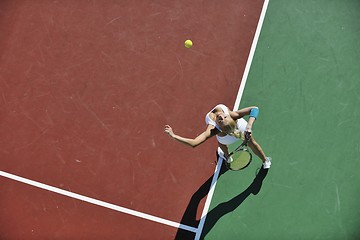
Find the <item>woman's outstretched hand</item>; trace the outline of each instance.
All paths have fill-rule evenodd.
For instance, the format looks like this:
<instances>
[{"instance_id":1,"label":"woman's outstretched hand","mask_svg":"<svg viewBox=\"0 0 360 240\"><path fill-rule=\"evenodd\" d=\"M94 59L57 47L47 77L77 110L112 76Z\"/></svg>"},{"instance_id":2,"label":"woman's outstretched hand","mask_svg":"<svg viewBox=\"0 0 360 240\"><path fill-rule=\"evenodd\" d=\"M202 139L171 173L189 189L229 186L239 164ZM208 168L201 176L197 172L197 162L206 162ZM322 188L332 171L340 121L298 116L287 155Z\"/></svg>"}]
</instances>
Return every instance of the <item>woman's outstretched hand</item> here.
<instances>
[{"instance_id":1,"label":"woman's outstretched hand","mask_svg":"<svg viewBox=\"0 0 360 240\"><path fill-rule=\"evenodd\" d=\"M169 125L166 125L165 128L164 132L168 134L170 137L174 137L175 135L172 129Z\"/></svg>"}]
</instances>

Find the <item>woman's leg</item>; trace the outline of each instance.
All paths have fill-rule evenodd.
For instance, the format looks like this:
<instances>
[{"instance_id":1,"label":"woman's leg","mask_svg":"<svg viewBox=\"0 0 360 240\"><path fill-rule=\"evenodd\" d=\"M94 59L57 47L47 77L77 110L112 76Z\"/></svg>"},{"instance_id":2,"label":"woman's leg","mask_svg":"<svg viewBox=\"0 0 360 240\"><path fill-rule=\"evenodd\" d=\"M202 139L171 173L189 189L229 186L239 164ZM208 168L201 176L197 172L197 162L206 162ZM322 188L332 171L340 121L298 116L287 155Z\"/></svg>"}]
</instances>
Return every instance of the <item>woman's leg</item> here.
<instances>
[{"instance_id":1,"label":"woman's leg","mask_svg":"<svg viewBox=\"0 0 360 240\"><path fill-rule=\"evenodd\" d=\"M266 156L261 147L254 139L251 135L250 141L249 139L248 145L252 150L263 162L263 168L265 169L269 169L271 165L271 158Z\"/></svg>"},{"instance_id":2,"label":"woman's leg","mask_svg":"<svg viewBox=\"0 0 360 240\"><path fill-rule=\"evenodd\" d=\"M250 137L252 138L248 141L248 145L255 154L264 162L266 161L266 156L260 145L257 143L253 137Z\"/></svg>"},{"instance_id":3,"label":"woman's leg","mask_svg":"<svg viewBox=\"0 0 360 240\"><path fill-rule=\"evenodd\" d=\"M262 160L263 164L263 166L265 169L270 168L271 162L271 158L266 156L260 145L256 142L252 135L251 136L251 137L249 141L248 140L248 145L253 152ZM242 133L243 135L246 130L247 122L247 121L242 118L238 120L237 119L237 124L238 128Z\"/></svg>"}]
</instances>

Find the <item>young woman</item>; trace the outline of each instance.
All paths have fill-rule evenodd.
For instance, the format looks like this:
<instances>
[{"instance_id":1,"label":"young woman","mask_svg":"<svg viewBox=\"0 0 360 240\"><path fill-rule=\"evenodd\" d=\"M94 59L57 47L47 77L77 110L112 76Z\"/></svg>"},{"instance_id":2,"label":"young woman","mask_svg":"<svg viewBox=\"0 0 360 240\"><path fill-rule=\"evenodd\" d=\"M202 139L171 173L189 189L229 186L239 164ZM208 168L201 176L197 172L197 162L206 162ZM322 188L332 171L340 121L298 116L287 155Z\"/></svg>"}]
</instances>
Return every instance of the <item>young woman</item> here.
<instances>
[{"instance_id":1,"label":"young woman","mask_svg":"<svg viewBox=\"0 0 360 240\"><path fill-rule=\"evenodd\" d=\"M174 133L173 129L168 125L165 126L165 132L171 137L177 141L192 147L195 147L201 144L211 137L216 136L219 146L218 151L219 155L227 161L232 161L229 157L228 145L240 140L248 139L248 145L255 154L262 160L264 169L270 168L271 162L271 158L266 156L261 147L255 140L252 134L252 127L254 122L258 116L259 108L255 106L244 108L236 111L232 111L223 104L219 104L206 115L205 120L207 126L206 130L194 139L182 137ZM243 117L249 115L248 123Z\"/></svg>"}]
</instances>

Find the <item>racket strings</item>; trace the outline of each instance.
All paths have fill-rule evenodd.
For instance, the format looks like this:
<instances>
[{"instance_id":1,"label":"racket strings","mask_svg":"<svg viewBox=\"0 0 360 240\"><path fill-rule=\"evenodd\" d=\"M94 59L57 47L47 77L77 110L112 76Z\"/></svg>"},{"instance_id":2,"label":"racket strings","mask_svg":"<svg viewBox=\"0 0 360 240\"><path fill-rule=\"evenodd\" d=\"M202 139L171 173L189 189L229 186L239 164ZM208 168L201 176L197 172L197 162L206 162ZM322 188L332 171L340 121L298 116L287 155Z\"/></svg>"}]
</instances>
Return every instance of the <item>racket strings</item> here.
<instances>
[{"instance_id":1,"label":"racket strings","mask_svg":"<svg viewBox=\"0 0 360 240\"><path fill-rule=\"evenodd\" d=\"M232 170L238 170L242 169L246 167L250 164L252 156L251 156L250 152L244 149L239 151L238 151L233 154L232 155L232 160L229 164L228 162L228 168Z\"/></svg>"}]
</instances>

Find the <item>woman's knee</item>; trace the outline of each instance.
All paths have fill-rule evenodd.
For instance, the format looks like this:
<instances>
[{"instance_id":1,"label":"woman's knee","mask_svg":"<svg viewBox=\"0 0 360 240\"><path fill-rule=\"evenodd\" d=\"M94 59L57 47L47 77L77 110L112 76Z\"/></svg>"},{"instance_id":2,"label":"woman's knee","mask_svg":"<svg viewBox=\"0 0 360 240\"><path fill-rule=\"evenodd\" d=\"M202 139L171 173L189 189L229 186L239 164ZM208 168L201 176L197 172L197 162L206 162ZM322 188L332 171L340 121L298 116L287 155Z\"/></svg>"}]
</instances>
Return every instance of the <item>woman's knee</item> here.
<instances>
[{"instance_id":1,"label":"woman's knee","mask_svg":"<svg viewBox=\"0 0 360 240\"><path fill-rule=\"evenodd\" d=\"M254 137L252 135L248 142L249 147L250 146L254 146L259 144L256 142Z\"/></svg>"}]
</instances>

